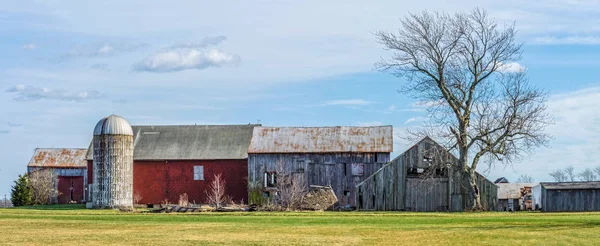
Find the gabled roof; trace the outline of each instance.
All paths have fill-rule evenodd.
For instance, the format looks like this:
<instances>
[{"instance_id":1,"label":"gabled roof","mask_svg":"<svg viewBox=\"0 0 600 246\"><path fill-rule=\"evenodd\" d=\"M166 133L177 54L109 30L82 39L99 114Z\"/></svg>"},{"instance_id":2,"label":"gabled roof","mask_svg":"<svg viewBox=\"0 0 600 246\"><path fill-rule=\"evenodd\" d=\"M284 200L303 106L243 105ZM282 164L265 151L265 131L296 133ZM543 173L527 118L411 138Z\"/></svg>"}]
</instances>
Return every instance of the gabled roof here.
<instances>
[{"instance_id":1,"label":"gabled roof","mask_svg":"<svg viewBox=\"0 0 600 246\"><path fill-rule=\"evenodd\" d=\"M588 182L545 182L539 184L546 189L555 190L581 189L600 189L600 181L592 181Z\"/></svg>"},{"instance_id":2,"label":"gabled roof","mask_svg":"<svg viewBox=\"0 0 600 246\"><path fill-rule=\"evenodd\" d=\"M261 153L348 153L352 152L365 153L381 152L388 153L393 151L393 133L392 126L361 127L339 126L334 127L255 127L253 133L252 140L248 149L248 153L252 154Z\"/></svg>"},{"instance_id":3,"label":"gabled roof","mask_svg":"<svg viewBox=\"0 0 600 246\"><path fill-rule=\"evenodd\" d=\"M521 194L521 189L527 187L532 187L537 185L537 183L497 183L498 189L498 199L518 199L522 197Z\"/></svg>"},{"instance_id":4,"label":"gabled roof","mask_svg":"<svg viewBox=\"0 0 600 246\"><path fill-rule=\"evenodd\" d=\"M230 159L246 159L253 128L260 125L252 125L186 125L164 126L132 126L134 137L134 160L207 160ZM91 144L86 159L93 160L93 154L92 145Z\"/></svg>"},{"instance_id":5,"label":"gabled roof","mask_svg":"<svg viewBox=\"0 0 600 246\"><path fill-rule=\"evenodd\" d=\"M28 164L28 167L41 167L64 168L87 168L86 155L87 149L77 148L36 148L33 156Z\"/></svg>"}]
</instances>

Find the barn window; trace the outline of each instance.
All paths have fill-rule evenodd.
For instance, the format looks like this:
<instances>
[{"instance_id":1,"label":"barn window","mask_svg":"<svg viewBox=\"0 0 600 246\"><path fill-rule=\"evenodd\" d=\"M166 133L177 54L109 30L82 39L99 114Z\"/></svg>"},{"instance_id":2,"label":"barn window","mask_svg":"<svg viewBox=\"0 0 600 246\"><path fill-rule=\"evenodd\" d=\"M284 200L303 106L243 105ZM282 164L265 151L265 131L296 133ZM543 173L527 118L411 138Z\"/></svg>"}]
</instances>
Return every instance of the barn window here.
<instances>
[{"instance_id":1,"label":"barn window","mask_svg":"<svg viewBox=\"0 0 600 246\"><path fill-rule=\"evenodd\" d=\"M277 182L276 173L274 172L265 172L264 177L265 187L275 187Z\"/></svg>"},{"instance_id":2,"label":"barn window","mask_svg":"<svg viewBox=\"0 0 600 246\"><path fill-rule=\"evenodd\" d=\"M364 174L364 164L354 163L351 166L352 175L355 176L363 176Z\"/></svg>"},{"instance_id":3,"label":"barn window","mask_svg":"<svg viewBox=\"0 0 600 246\"><path fill-rule=\"evenodd\" d=\"M204 171L203 166L199 165L198 166L194 166L194 180L204 180Z\"/></svg>"}]
</instances>

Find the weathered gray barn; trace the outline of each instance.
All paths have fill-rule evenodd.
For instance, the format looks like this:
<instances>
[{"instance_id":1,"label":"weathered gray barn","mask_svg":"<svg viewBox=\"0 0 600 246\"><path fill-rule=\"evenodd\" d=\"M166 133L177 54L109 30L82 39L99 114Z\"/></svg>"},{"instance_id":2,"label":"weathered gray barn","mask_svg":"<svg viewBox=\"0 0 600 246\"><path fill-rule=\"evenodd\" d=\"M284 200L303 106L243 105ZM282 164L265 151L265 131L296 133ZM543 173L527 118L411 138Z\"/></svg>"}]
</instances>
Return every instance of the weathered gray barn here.
<instances>
[{"instance_id":1,"label":"weathered gray barn","mask_svg":"<svg viewBox=\"0 0 600 246\"><path fill-rule=\"evenodd\" d=\"M80 203L86 199L85 194L86 194L84 186L87 182L87 175L86 155L87 149L55 148L36 148L27 168L28 173L44 169L52 171L56 177L55 183L56 197L50 199L54 202L63 204L72 203Z\"/></svg>"},{"instance_id":2,"label":"weathered gray barn","mask_svg":"<svg viewBox=\"0 0 600 246\"><path fill-rule=\"evenodd\" d=\"M277 162L283 166L286 172L291 173L298 178L303 179L307 186L312 185L331 186L336 194L340 206L355 206L356 185L379 169L390 160L390 154L393 150L393 135L391 126L380 126L376 127L255 127L248 151L248 180L250 185L258 186L266 194L276 184L275 170ZM255 195L249 194L250 199Z\"/></svg>"},{"instance_id":3,"label":"weathered gray barn","mask_svg":"<svg viewBox=\"0 0 600 246\"><path fill-rule=\"evenodd\" d=\"M596 181L592 182L548 182L540 183L541 189L541 209L545 212L572 212L595 211L600 211L600 182Z\"/></svg>"},{"instance_id":4,"label":"weathered gray barn","mask_svg":"<svg viewBox=\"0 0 600 246\"><path fill-rule=\"evenodd\" d=\"M362 182L357 185L358 193L356 204L359 210L368 210L391 211L396 210L419 211L464 211L464 201L459 177L456 171L452 167L452 163L457 163L458 159L431 139L427 137L396 158ZM482 206L487 210L497 210L497 186L479 173L477 182L480 192Z\"/></svg>"}]
</instances>

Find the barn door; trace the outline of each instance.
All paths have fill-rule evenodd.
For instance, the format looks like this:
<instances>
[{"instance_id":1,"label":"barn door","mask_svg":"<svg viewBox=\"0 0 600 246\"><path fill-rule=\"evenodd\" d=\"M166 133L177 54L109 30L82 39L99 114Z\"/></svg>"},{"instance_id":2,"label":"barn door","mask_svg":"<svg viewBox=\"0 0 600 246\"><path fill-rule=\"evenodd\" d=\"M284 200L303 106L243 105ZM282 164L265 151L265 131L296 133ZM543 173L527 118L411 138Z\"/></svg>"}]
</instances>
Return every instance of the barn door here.
<instances>
[{"instance_id":1,"label":"barn door","mask_svg":"<svg viewBox=\"0 0 600 246\"><path fill-rule=\"evenodd\" d=\"M83 180L83 176L58 176L58 193L59 191L58 199L58 203L63 204L73 203L78 203L82 201L84 192Z\"/></svg>"}]
</instances>

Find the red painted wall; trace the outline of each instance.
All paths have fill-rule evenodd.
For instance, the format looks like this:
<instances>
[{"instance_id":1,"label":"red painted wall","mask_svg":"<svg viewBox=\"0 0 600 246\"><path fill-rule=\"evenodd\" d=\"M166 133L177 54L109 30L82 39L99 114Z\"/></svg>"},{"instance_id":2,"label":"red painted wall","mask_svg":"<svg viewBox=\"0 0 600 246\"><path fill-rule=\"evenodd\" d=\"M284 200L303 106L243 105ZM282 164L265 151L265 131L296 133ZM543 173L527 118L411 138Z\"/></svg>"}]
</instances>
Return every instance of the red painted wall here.
<instances>
[{"instance_id":1,"label":"red painted wall","mask_svg":"<svg viewBox=\"0 0 600 246\"><path fill-rule=\"evenodd\" d=\"M84 186L84 176L58 176L58 193L59 191L58 202L60 204L68 204L72 200L78 203L83 200ZM70 193L72 188L72 194Z\"/></svg>"},{"instance_id":2,"label":"red painted wall","mask_svg":"<svg viewBox=\"0 0 600 246\"><path fill-rule=\"evenodd\" d=\"M238 202L242 200L247 201L247 160L202 160L200 161L134 161L134 198L137 194L142 197L138 204L156 204L160 203L166 199L171 203L177 203L179 199L180 194L187 193L189 202L202 203L206 200L205 192L208 188L215 174L221 173L226 182L226 194L232 197L233 201ZM204 166L204 180L194 180L194 165L200 165Z\"/></svg>"},{"instance_id":3,"label":"red painted wall","mask_svg":"<svg viewBox=\"0 0 600 246\"><path fill-rule=\"evenodd\" d=\"M142 196L138 204L160 204L166 199L171 203L177 203L181 194L187 193L189 202L204 203L206 199L205 192L208 188L215 174L221 173L226 183L226 195L231 196L234 202L239 202L243 199L247 203L248 190L247 192L247 159L242 160L219 160L151 161L134 161L134 181L133 187L134 197L137 195ZM200 165L204 166L204 180L194 180L194 165ZM92 161L88 161L88 183L93 183Z\"/></svg>"}]
</instances>

